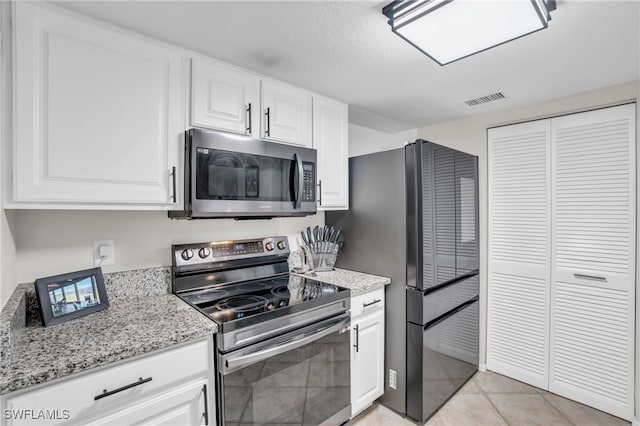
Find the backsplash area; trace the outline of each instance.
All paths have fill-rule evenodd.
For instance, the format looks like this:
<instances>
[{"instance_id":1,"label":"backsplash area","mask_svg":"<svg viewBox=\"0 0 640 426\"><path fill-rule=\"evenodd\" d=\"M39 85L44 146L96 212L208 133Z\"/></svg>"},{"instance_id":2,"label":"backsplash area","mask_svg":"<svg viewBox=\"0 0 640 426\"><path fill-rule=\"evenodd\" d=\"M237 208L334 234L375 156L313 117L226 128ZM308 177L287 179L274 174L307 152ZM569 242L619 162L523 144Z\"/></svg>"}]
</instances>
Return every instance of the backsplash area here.
<instances>
[{"instance_id":1,"label":"backsplash area","mask_svg":"<svg viewBox=\"0 0 640 426\"><path fill-rule=\"evenodd\" d=\"M103 267L105 273L164 267L171 266L170 247L175 244L284 235L290 236L292 248L297 247L294 237L307 226L324 225L324 212L319 212L315 215L297 218L276 218L269 220L246 220L238 221L231 219L197 220L170 220L165 212L147 211L49 211L22 210L15 217L14 231L17 255L17 282L31 282L38 278L94 267L93 258L93 240L115 240L115 264Z\"/></svg>"}]
</instances>

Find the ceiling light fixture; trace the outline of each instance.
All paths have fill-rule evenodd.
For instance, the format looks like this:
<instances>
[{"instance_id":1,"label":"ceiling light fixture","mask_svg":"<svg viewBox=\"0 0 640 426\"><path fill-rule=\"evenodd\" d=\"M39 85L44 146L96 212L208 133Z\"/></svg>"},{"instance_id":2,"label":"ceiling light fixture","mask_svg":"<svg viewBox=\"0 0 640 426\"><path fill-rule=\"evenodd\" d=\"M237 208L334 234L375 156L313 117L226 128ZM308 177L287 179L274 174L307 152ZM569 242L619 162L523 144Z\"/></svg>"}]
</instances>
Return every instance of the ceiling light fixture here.
<instances>
[{"instance_id":1,"label":"ceiling light fixture","mask_svg":"<svg viewBox=\"0 0 640 426\"><path fill-rule=\"evenodd\" d=\"M387 18L392 31L439 64L445 65L540 30L546 28L551 18L549 13L556 8L556 0L396 0L384 7L382 12Z\"/></svg>"}]
</instances>

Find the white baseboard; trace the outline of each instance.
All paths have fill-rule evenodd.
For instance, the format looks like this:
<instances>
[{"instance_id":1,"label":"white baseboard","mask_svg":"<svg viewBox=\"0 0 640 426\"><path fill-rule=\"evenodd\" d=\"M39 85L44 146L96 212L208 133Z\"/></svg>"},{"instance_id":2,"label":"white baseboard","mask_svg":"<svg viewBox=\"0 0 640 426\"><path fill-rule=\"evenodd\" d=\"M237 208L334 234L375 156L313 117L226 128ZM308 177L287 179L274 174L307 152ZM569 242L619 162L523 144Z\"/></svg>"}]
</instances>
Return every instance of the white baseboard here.
<instances>
[{"instance_id":1,"label":"white baseboard","mask_svg":"<svg viewBox=\"0 0 640 426\"><path fill-rule=\"evenodd\" d=\"M483 373L487 371L486 363L480 363L478 366L478 370ZM635 425L632 426L640 426L640 424L638 425L633 424Z\"/></svg>"}]
</instances>

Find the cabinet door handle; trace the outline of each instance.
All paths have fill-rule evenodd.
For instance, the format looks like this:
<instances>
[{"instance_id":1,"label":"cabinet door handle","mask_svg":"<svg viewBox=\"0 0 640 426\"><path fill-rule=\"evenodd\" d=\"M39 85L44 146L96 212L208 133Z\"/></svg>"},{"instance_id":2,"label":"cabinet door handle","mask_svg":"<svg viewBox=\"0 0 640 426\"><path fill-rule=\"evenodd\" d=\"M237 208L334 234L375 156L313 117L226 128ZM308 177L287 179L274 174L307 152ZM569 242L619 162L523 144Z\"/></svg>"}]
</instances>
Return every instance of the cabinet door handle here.
<instances>
[{"instance_id":1,"label":"cabinet door handle","mask_svg":"<svg viewBox=\"0 0 640 426\"><path fill-rule=\"evenodd\" d=\"M266 122L265 136L270 136L270 107L267 107L266 110L265 114Z\"/></svg>"},{"instance_id":2,"label":"cabinet door handle","mask_svg":"<svg viewBox=\"0 0 640 426\"><path fill-rule=\"evenodd\" d=\"M174 166L173 165L171 173L172 179L172 194L171 198L173 203L176 203L177 201L176 184L176 167Z\"/></svg>"},{"instance_id":3,"label":"cabinet door handle","mask_svg":"<svg viewBox=\"0 0 640 426\"><path fill-rule=\"evenodd\" d=\"M374 305L382 301L380 300L382 299L375 299L374 301L367 303L363 303L363 308Z\"/></svg>"},{"instance_id":4,"label":"cabinet door handle","mask_svg":"<svg viewBox=\"0 0 640 426\"><path fill-rule=\"evenodd\" d=\"M359 352L359 325L356 324L355 327L355 333L356 341L354 346L356 350L356 353Z\"/></svg>"},{"instance_id":5,"label":"cabinet door handle","mask_svg":"<svg viewBox=\"0 0 640 426\"><path fill-rule=\"evenodd\" d=\"M203 415L205 422L205 426L209 425L209 420L208 403L207 386L208 385L204 384L202 389L204 398L204 411L202 415Z\"/></svg>"},{"instance_id":6,"label":"cabinet door handle","mask_svg":"<svg viewBox=\"0 0 640 426\"><path fill-rule=\"evenodd\" d=\"M607 280L607 278L605 277L589 275L574 273L574 277L577 278L587 279L601 281L606 282Z\"/></svg>"},{"instance_id":7,"label":"cabinet door handle","mask_svg":"<svg viewBox=\"0 0 640 426\"><path fill-rule=\"evenodd\" d=\"M246 111L248 115L247 120L248 125L246 128L247 133L250 134L252 133L252 104L250 103L248 103L248 107L247 107Z\"/></svg>"},{"instance_id":8,"label":"cabinet door handle","mask_svg":"<svg viewBox=\"0 0 640 426\"><path fill-rule=\"evenodd\" d=\"M319 194L319 205L322 206L322 182L320 179L319 182L317 185L319 188L318 192Z\"/></svg>"},{"instance_id":9,"label":"cabinet door handle","mask_svg":"<svg viewBox=\"0 0 640 426\"><path fill-rule=\"evenodd\" d=\"M151 381L153 377L144 378L140 377L138 381L119 388L115 389L111 391L107 391L107 389L104 389L102 394L100 394L94 397L94 400L98 400L112 395L123 391L140 385Z\"/></svg>"}]
</instances>

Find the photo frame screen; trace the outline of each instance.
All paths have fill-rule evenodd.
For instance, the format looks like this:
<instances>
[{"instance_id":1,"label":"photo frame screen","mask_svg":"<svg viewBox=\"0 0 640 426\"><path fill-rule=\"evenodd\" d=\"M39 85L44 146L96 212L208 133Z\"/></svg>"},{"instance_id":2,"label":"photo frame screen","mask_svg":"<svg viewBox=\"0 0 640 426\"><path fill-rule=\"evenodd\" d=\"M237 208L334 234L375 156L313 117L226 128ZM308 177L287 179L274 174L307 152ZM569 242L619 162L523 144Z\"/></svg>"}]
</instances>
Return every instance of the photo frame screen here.
<instances>
[{"instance_id":1,"label":"photo frame screen","mask_svg":"<svg viewBox=\"0 0 640 426\"><path fill-rule=\"evenodd\" d=\"M44 326L53 325L71 319L104 309L108 306L108 302L101 267L92 269L38 279L35 285Z\"/></svg>"}]
</instances>

